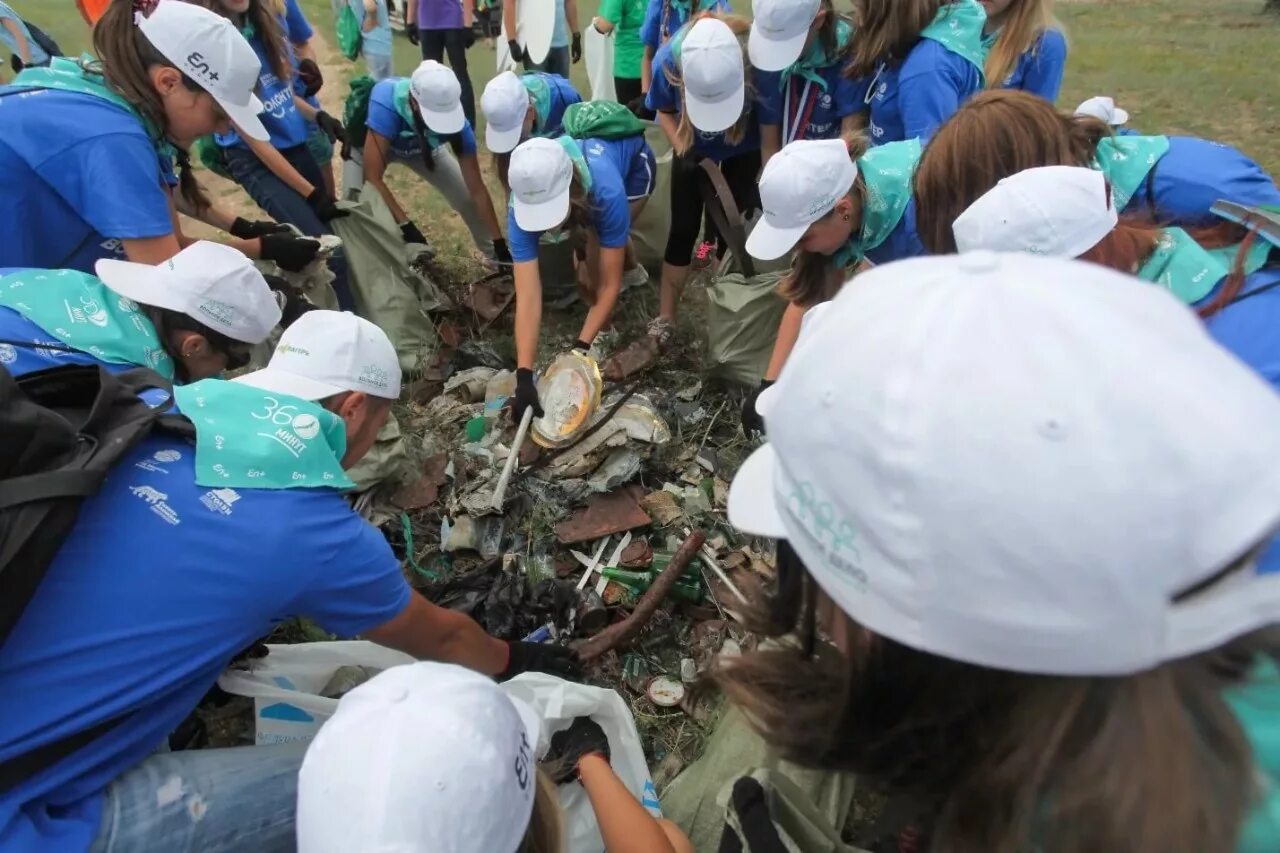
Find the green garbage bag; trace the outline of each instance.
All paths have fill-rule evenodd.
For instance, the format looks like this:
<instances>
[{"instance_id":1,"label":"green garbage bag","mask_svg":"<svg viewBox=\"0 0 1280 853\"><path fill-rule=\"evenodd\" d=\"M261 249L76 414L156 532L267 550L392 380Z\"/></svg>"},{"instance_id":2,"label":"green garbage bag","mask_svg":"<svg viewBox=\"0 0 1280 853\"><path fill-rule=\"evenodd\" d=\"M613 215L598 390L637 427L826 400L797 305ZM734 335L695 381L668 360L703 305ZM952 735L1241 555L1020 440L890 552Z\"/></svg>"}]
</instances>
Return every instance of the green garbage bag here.
<instances>
[{"instance_id":1,"label":"green garbage bag","mask_svg":"<svg viewBox=\"0 0 1280 853\"><path fill-rule=\"evenodd\" d=\"M587 101L570 105L564 111L562 125L566 134L575 139L598 138L613 140L629 138L646 132L646 124L634 115L626 106L614 101Z\"/></svg>"},{"instance_id":2,"label":"green garbage bag","mask_svg":"<svg viewBox=\"0 0 1280 853\"><path fill-rule=\"evenodd\" d=\"M437 286L410 266L410 251L388 208L375 187L366 184L361 193L359 202L339 202L340 208L349 212L349 216L332 220L330 225L343 244L348 267L348 278L358 314L382 328L395 346L403 372L412 373L439 347L438 335L426 312L447 308L450 303Z\"/></svg>"},{"instance_id":3,"label":"green garbage bag","mask_svg":"<svg viewBox=\"0 0 1280 853\"><path fill-rule=\"evenodd\" d=\"M407 461L402 433L394 413L378 434L370 451L353 467L346 471L347 475L356 485L356 490L362 492L382 483L397 483L402 479L403 467Z\"/></svg>"},{"instance_id":4,"label":"green garbage bag","mask_svg":"<svg viewBox=\"0 0 1280 853\"><path fill-rule=\"evenodd\" d=\"M354 60L360 56L362 44L361 22L347 0L343 0L341 9L338 14L336 26L338 44L341 51L348 60Z\"/></svg>"},{"instance_id":5,"label":"green garbage bag","mask_svg":"<svg viewBox=\"0 0 1280 853\"><path fill-rule=\"evenodd\" d=\"M632 223L631 234L639 263L646 268L655 279L660 273L670 225L670 192L673 156L669 142L659 125L651 124L645 130L646 141L654 152L657 163L657 180L655 189L641 213Z\"/></svg>"},{"instance_id":6,"label":"green garbage bag","mask_svg":"<svg viewBox=\"0 0 1280 853\"><path fill-rule=\"evenodd\" d=\"M353 149L363 149L367 136L367 122L371 92L375 82L371 76L363 75L350 80L348 96L344 103L343 122L347 144Z\"/></svg>"},{"instance_id":7,"label":"green garbage bag","mask_svg":"<svg viewBox=\"0 0 1280 853\"><path fill-rule=\"evenodd\" d=\"M772 271L748 277L739 272L722 270L707 288L707 328L708 334L707 357L710 373L715 376L753 387L759 383L769 362L777 335L779 325L787 303L776 291L785 271Z\"/></svg>"},{"instance_id":8,"label":"green garbage bag","mask_svg":"<svg viewBox=\"0 0 1280 853\"><path fill-rule=\"evenodd\" d=\"M212 135L197 138L193 145L198 160L206 168L218 175L229 180L233 180L221 148L217 144Z\"/></svg>"}]
</instances>

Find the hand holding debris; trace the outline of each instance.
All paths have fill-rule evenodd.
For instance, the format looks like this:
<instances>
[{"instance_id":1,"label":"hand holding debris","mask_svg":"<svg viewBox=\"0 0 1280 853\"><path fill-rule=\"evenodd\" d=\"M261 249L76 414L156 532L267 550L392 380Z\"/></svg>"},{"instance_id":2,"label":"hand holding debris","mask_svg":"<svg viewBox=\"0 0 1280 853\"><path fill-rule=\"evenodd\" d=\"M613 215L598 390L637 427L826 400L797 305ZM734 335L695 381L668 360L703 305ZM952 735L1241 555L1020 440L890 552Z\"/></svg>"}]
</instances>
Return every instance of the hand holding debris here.
<instances>
[{"instance_id":1,"label":"hand holding debris","mask_svg":"<svg viewBox=\"0 0 1280 853\"><path fill-rule=\"evenodd\" d=\"M555 783L562 784L579 778L578 765L585 756L595 754L604 758L607 763L611 756L608 738L603 729L588 716L576 717L569 728L552 735L549 749L542 762L543 769Z\"/></svg>"},{"instance_id":2,"label":"hand holding debris","mask_svg":"<svg viewBox=\"0 0 1280 853\"><path fill-rule=\"evenodd\" d=\"M524 672L541 672L567 679L576 680L582 676L576 652L568 648L557 645L517 641L508 643L509 657L507 668L494 677L500 682L508 680Z\"/></svg>"},{"instance_id":3,"label":"hand holding debris","mask_svg":"<svg viewBox=\"0 0 1280 853\"><path fill-rule=\"evenodd\" d=\"M747 437L752 438L764 432L763 418L756 408L757 401L763 391L773 385L773 380L764 379L743 401L741 412L741 421L743 430Z\"/></svg>"},{"instance_id":4,"label":"hand holding debris","mask_svg":"<svg viewBox=\"0 0 1280 853\"><path fill-rule=\"evenodd\" d=\"M526 408L532 407L535 417L542 417L544 414L533 378L533 373L531 369L519 368L516 373L517 380L515 393L512 398L511 409L513 422L520 423Z\"/></svg>"}]
</instances>

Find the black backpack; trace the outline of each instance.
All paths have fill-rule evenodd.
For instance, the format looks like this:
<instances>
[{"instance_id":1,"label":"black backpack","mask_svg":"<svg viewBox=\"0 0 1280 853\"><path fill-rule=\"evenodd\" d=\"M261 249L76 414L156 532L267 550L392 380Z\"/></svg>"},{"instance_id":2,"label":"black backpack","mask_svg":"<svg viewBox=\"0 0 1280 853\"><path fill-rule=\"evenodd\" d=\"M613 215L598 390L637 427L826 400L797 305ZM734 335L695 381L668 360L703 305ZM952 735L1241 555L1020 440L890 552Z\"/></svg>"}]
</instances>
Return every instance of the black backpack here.
<instances>
[{"instance_id":1,"label":"black backpack","mask_svg":"<svg viewBox=\"0 0 1280 853\"><path fill-rule=\"evenodd\" d=\"M16 379L0 365L0 645L8 637L75 523L82 500L98 491L113 466L157 426L188 436L195 435L191 423L178 414L165 414L173 400L170 382L145 367L114 375L99 365L69 365L34 371ZM116 723L111 720L0 763L0 794L75 751ZM150 388L165 390L170 397L159 406L150 406L137 395ZM40 347L62 349L52 343Z\"/></svg>"}]
</instances>

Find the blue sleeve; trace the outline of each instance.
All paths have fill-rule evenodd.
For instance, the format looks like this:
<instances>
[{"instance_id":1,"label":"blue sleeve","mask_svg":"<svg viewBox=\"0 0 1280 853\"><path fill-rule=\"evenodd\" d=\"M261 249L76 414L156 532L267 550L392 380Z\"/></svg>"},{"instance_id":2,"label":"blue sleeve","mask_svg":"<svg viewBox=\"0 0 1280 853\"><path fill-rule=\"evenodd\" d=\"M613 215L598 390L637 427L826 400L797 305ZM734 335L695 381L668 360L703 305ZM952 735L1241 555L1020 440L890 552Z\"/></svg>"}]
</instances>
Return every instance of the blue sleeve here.
<instances>
[{"instance_id":1,"label":"blue sleeve","mask_svg":"<svg viewBox=\"0 0 1280 853\"><path fill-rule=\"evenodd\" d=\"M640 37L643 44L647 47L656 52L661 45L662 41L660 29L662 0L649 0L646 8L643 22L640 31Z\"/></svg>"},{"instance_id":2,"label":"blue sleeve","mask_svg":"<svg viewBox=\"0 0 1280 853\"><path fill-rule=\"evenodd\" d=\"M538 243L540 234L526 231L517 224L513 210L509 206L508 211L508 246L514 262L536 261L538 257Z\"/></svg>"},{"instance_id":3,"label":"blue sleeve","mask_svg":"<svg viewBox=\"0 0 1280 853\"><path fill-rule=\"evenodd\" d=\"M371 92L366 123L367 128L392 141L396 140L404 126L403 120L393 108L391 98L395 80L387 80L377 83Z\"/></svg>"},{"instance_id":4,"label":"blue sleeve","mask_svg":"<svg viewBox=\"0 0 1280 853\"><path fill-rule=\"evenodd\" d=\"M766 72L758 70L753 70L753 83L757 94L756 99L758 121L760 125L781 125L782 121L783 97L779 86L780 72Z\"/></svg>"},{"instance_id":5,"label":"blue sleeve","mask_svg":"<svg viewBox=\"0 0 1280 853\"><path fill-rule=\"evenodd\" d=\"M464 125L460 132L461 146L461 152L466 155L477 155L477 144L475 135L470 123L464 120Z\"/></svg>"},{"instance_id":6,"label":"blue sleeve","mask_svg":"<svg viewBox=\"0 0 1280 853\"><path fill-rule=\"evenodd\" d=\"M298 4L297 0L286 0L286 7L285 18L287 39L294 44L301 44L309 41L313 37L314 32Z\"/></svg>"},{"instance_id":7,"label":"blue sleeve","mask_svg":"<svg viewBox=\"0 0 1280 853\"><path fill-rule=\"evenodd\" d=\"M919 138L924 144L958 108L961 102L963 69L957 68L957 63L972 67L966 60L947 51L935 41L924 39L914 48L904 63L899 76L899 102L905 139Z\"/></svg>"},{"instance_id":8,"label":"blue sleeve","mask_svg":"<svg viewBox=\"0 0 1280 853\"><path fill-rule=\"evenodd\" d=\"M1031 55L1022 57L1028 64L1022 87L1024 91L1037 95L1052 103L1056 102L1064 74L1067 55L1067 46L1066 39L1060 31L1052 29L1043 32L1036 45L1033 46Z\"/></svg>"},{"instance_id":9,"label":"blue sleeve","mask_svg":"<svg viewBox=\"0 0 1280 853\"><path fill-rule=\"evenodd\" d=\"M621 248L626 246L630 230L629 202L623 181L607 155L586 158L592 177L592 212L598 237L602 248Z\"/></svg>"},{"instance_id":10,"label":"blue sleeve","mask_svg":"<svg viewBox=\"0 0 1280 853\"><path fill-rule=\"evenodd\" d=\"M666 72L672 61L672 54L665 44L655 57L653 65L653 73L650 88L646 98L646 106L651 110L658 112L679 112L681 102L679 95L671 85L667 77Z\"/></svg>"},{"instance_id":11,"label":"blue sleeve","mask_svg":"<svg viewBox=\"0 0 1280 853\"><path fill-rule=\"evenodd\" d=\"M169 235L173 230L168 198L162 186L161 170L156 151L148 139L140 133L109 133L89 137L41 163L36 173L85 221L103 236L121 239L141 239Z\"/></svg>"},{"instance_id":12,"label":"blue sleeve","mask_svg":"<svg viewBox=\"0 0 1280 853\"><path fill-rule=\"evenodd\" d=\"M398 562L382 534L370 524L350 510L340 496L316 494L307 498L337 498L324 503L324 510L300 502L305 528L292 544L307 543L301 554L294 550L284 564L306 572L306 582L300 585L303 592L291 603L292 612L282 616L303 615L314 620L327 631L342 637L352 637L384 624L397 616L408 606L411 593Z\"/></svg>"},{"instance_id":13,"label":"blue sleeve","mask_svg":"<svg viewBox=\"0 0 1280 853\"><path fill-rule=\"evenodd\" d=\"M872 78L866 77L851 79L841 72L835 87L834 98L836 110L836 115L842 119L867 109L866 98L870 84Z\"/></svg>"},{"instance_id":14,"label":"blue sleeve","mask_svg":"<svg viewBox=\"0 0 1280 853\"><path fill-rule=\"evenodd\" d=\"M1210 212L1211 205L1219 199L1228 199L1244 205L1280 205L1280 192L1273 178L1265 172L1259 164L1235 148L1208 140L1191 137L1169 137L1169 151L1156 165L1148 181L1154 181L1154 196L1159 215L1187 225L1212 223L1215 219ZM1147 189L1145 184L1136 192L1131 207L1146 197Z\"/></svg>"}]
</instances>

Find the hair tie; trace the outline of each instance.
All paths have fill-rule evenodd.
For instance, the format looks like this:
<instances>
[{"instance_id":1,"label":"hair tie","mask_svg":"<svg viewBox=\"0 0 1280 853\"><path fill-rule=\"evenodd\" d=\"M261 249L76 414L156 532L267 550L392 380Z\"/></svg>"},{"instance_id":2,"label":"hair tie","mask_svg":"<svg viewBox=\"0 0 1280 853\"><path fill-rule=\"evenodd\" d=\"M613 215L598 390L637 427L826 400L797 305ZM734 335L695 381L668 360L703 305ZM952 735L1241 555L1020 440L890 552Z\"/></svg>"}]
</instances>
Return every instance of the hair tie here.
<instances>
[{"instance_id":1,"label":"hair tie","mask_svg":"<svg viewBox=\"0 0 1280 853\"><path fill-rule=\"evenodd\" d=\"M140 25L143 20L151 15L161 0L132 0L133 20L135 25Z\"/></svg>"}]
</instances>

